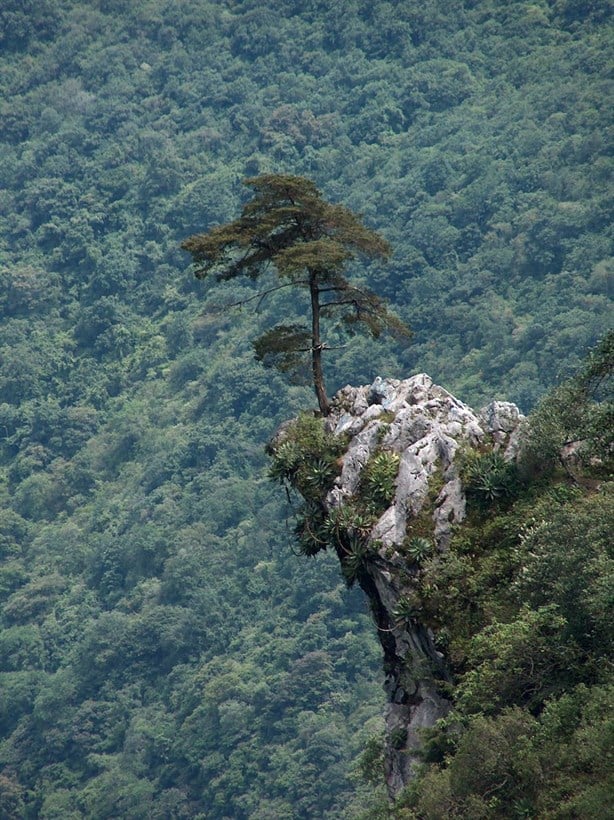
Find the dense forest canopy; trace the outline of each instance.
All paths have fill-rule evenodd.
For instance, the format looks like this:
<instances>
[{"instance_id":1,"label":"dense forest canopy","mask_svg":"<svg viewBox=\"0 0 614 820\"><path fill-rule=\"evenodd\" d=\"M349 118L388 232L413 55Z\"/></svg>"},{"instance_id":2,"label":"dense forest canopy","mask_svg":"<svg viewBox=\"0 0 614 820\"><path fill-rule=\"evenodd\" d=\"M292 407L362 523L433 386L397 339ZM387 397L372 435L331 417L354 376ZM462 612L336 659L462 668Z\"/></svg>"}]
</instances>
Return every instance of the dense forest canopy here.
<instances>
[{"instance_id":1,"label":"dense forest canopy","mask_svg":"<svg viewBox=\"0 0 614 820\"><path fill-rule=\"evenodd\" d=\"M449 3L444 14L437 3L346 3L332 15L328 6L279 3L74 3L57 1L51 13L39 4L3 3L5 69L2 134L8 264L41 266L54 282L40 286L48 296L60 277L77 290L74 298L106 297L100 318L82 322L76 341L85 343L99 325L110 349L132 350L136 342L128 336L112 344L113 328L122 323L121 309L150 314L161 307L165 287L180 287L177 274L184 261L176 246L181 237L234 216L242 176L262 171L308 173L328 193L364 215L367 223L383 232L395 250L392 274L386 270L382 284L402 310L411 306L417 338L413 349L399 364L404 368L422 367L473 401L498 389L527 409L567 362L570 368L602 333L610 284L607 134L609 107L607 3ZM355 377L355 354L340 361L341 380ZM130 292L129 308L115 302Z\"/></svg>"},{"instance_id":2,"label":"dense forest canopy","mask_svg":"<svg viewBox=\"0 0 614 820\"><path fill-rule=\"evenodd\" d=\"M387 299L416 332L406 352L357 337L326 365L331 386L423 370L469 403L502 396L529 410L556 378L574 370L611 320L612 270L609 187L610 20L607 0L468 1L322 2L167 0L3 0L0 10L0 641L0 814L9 818L160 817L306 818L355 816L367 799L352 777L366 737L378 731L381 703L376 642L359 595L349 592L330 561L298 562L289 549L283 500L266 479L262 446L277 424L313 403L305 385L291 385L254 362L249 340L280 320L300 320L300 305L274 293L258 313L220 311L229 293L194 282L179 244L184 237L232 219L241 205L243 177L282 172L310 176L331 201L343 202L386 238L395 252L385 269L361 265L350 271ZM235 282L232 299L250 297L252 285Z\"/></svg>"}]
</instances>

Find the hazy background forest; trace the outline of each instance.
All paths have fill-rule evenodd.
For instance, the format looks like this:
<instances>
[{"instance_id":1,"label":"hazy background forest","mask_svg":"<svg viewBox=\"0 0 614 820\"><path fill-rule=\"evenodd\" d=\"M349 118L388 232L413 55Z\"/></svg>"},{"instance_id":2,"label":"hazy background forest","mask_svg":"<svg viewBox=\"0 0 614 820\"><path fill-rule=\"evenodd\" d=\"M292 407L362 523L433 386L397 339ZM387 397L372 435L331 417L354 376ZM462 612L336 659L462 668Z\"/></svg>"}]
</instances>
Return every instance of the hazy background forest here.
<instances>
[{"instance_id":1,"label":"hazy background forest","mask_svg":"<svg viewBox=\"0 0 614 820\"><path fill-rule=\"evenodd\" d=\"M288 382L254 362L250 339L280 317L300 316L303 306L283 292L265 300L259 312L223 310L223 304L250 295L247 284L211 288L193 279L179 244L186 236L238 215L244 176L281 171L312 177L327 197L357 211L394 246L392 262L351 271L388 300L416 334L407 348L356 338L327 363L330 388L422 371L475 406L495 397L513 400L528 412L547 388L574 369L611 323L612 276L608 142L612 31L607 0L448 0L338 0L148 0L3 0L0 9L0 624L0 814L7 818L355 818L378 791L360 782L358 759L369 737L379 732L383 701L377 641L359 592L347 589L331 558L299 559L293 554L284 495L267 480L263 445L278 423L315 403L308 386Z\"/></svg>"}]
</instances>

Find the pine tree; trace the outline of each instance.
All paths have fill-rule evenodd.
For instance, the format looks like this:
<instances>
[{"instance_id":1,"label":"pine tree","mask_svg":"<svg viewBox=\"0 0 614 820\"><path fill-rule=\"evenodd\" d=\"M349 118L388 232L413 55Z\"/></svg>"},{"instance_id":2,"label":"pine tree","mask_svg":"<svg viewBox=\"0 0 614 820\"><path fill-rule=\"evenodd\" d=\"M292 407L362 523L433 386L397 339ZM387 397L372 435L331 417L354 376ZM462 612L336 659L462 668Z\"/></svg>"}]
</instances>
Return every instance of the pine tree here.
<instances>
[{"instance_id":1,"label":"pine tree","mask_svg":"<svg viewBox=\"0 0 614 820\"><path fill-rule=\"evenodd\" d=\"M386 328L408 337L409 329L388 310L383 301L375 293L350 283L344 274L347 263L358 256L387 258L391 250L383 238L363 225L359 217L344 206L326 202L312 181L300 176L270 174L244 180L253 191L253 197L243 208L241 216L232 222L212 228L209 232L188 237L181 246L192 255L198 279L213 274L219 282L241 276L256 280L272 262L281 282L266 292L289 286L308 289L310 301L311 326L280 324L265 332L254 344L257 359L289 371L297 362L297 354L310 353L313 384L321 413L327 415L330 409L322 371L322 352L329 348L322 338L321 319L334 315L349 328L361 323L375 338Z\"/></svg>"}]
</instances>

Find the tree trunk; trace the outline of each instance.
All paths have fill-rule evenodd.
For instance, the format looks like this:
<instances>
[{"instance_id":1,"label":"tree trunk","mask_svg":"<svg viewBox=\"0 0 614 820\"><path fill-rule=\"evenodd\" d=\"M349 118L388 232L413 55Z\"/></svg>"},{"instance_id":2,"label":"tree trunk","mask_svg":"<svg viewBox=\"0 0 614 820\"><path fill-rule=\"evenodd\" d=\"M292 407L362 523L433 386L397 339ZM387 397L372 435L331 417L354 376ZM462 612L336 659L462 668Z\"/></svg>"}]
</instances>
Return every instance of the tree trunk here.
<instances>
[{"instance_id":1,"label":"tree trunk","mask_svg":"<svg viewBox=\"0 0 614 820\"><path fill-rule=\"evenodd\" d=\"M309 283L311 302L312 324L312 371L314 387L321 413L326 416L330 413L330 406L324 383L321 360L322 346L320 335L320 309L318 279L317 273L310 271L309 278Z\"/></svg>"}]
</instances>

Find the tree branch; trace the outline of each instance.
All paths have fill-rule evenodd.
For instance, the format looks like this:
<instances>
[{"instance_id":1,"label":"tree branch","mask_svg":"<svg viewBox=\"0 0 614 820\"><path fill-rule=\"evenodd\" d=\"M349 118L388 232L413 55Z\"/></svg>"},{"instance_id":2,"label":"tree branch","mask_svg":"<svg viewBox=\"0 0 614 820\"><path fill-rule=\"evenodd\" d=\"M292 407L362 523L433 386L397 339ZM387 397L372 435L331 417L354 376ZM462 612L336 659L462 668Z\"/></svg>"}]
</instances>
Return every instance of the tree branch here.
<instances>
[{"instance_id":1,"label":"tree branch","mask_svg":"<svg viewBox=\"0 0 614 820\"><path fill-rule=\"evenodd\" d=\"M307 285L309 281L305 280L299 280L297 281L287 282L267 289L259 292L249 297L230 303L214 305L211 307L215 310L223 310L235 307L242 307L250 302L257 300L256 312L258 311L261 304L264 299L273 292L277 291L284 288L291 287L302 284ZM207 310L200 315L205 315L211 310Z\"/></svg>"},{"instance_id":2,"label":"tree branch","mask_svg":"<svg viewBox=\"0 0 614 820\"><path fill-rule=\"evenodd\" d=\"M336 300L325 302L321 304L321 309L329 306L346 305L354 305L358 311L364 308L356 299L348 299L346 300Z\"/></svg>"},{"instance_id":3,"label":"tree branch","mask_svg":"<svg viewBox=\"0 0 614 820\"><path fill-rule=\"evenodd\" d=\"M351 291L361 295L365 298L373 297L375 295L365 290L349 284L345 284L343 285L339 285L322 288L319 289L320 293L329 292L349 292Z\"/></svg>"}]
</instances>

